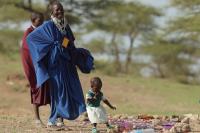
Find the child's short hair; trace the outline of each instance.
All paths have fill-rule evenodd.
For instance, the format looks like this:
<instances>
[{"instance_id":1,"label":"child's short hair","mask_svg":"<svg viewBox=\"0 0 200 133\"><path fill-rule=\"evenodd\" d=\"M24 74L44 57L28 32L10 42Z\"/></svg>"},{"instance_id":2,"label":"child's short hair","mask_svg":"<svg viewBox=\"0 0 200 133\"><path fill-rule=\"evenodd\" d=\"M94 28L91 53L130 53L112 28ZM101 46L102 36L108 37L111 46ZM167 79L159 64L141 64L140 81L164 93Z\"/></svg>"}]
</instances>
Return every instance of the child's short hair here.
<instances>
[{"instance_id":1,"label":"child's short hair","mask_svg":"<svg viewBox=\"0 0 200 133\"><path fill-rule=\"evenodd\" d=\"M34 22L37 18L44 19L44 17L42 13L36 12L32 12L31 15L31 22Z\"/></svg>"},{"instance_id":2,"label":"child's short hair","mask_svg":"<svg viewBox=\"0 0 200 133\"><path fill-rule=\"evenodd\" d=\"M101 88L102 86L102 82L100 78L98 77L94 77L90 80L91 86L92 89L94 86L97 86Z\"/></svg>"}]
</instances>

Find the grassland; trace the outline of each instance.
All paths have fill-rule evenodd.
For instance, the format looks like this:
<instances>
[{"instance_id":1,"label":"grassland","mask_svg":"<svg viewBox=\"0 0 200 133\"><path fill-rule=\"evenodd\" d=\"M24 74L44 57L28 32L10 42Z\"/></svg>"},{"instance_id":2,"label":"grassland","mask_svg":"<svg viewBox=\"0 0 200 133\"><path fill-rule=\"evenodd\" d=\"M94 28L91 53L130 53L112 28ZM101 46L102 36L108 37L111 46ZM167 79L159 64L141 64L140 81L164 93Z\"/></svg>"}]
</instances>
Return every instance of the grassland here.
<instances>
[{"instance_id":1,"label":"grassland","mask_svg":"<svg viewBox=\"0 0 200 133\"><path fill-rule=\"evenodd\" d=\"M107 108L108 112L111 114L127 114L131 115L144 114L156 114L160 115L183 114L188 113L199 114L200 110L200 106L199 102L200 98L200 86L196 85L189 85L181 84L169 79L145 78L140 77L132 75L119 75L115 77L111 76L103 75L100 71L96 70L88 75L80 73L80 79L85 93L89 88L89 82L90 78L94 76L98 76L102 78L103 82L103 91L106 97L117 107L117 111L112 111ZM30 124L33 118L32 107L30 103L29 88L26 86L27 82L23 76L22 66L21 65L20 57L18 54L10 57L4 55L0 55L0 121L0 130L3 128L5 132L10 129L10 125L12 125L12 131L27 130L34 130L34 127ZM49 113L49 107L47 106L42 108L41 112L43 121L46 121L48 117ZM20 128L20 126L23 127L25 126L27 128Z\"/></svg>"}]
</instances>

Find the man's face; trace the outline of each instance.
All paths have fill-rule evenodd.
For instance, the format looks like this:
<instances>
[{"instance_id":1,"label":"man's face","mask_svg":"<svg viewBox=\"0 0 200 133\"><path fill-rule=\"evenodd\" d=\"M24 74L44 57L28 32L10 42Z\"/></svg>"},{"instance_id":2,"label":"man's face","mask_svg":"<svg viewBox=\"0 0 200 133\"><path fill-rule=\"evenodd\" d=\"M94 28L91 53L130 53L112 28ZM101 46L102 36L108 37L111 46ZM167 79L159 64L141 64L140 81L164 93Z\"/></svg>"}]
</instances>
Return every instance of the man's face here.
<instances>
[{"instance_id":1,"label":"man's face","mask_svg":"<svg viewBox=\"0 0 200 133\"><path fill-rule=\"evenodd\" d=\"M60 4L55 4L55 6L54 4L52 8L53 12L52 10L52 15L58 19L62 19L64 16L64 10L62 5Z\"/></svg>"}]
</instances>

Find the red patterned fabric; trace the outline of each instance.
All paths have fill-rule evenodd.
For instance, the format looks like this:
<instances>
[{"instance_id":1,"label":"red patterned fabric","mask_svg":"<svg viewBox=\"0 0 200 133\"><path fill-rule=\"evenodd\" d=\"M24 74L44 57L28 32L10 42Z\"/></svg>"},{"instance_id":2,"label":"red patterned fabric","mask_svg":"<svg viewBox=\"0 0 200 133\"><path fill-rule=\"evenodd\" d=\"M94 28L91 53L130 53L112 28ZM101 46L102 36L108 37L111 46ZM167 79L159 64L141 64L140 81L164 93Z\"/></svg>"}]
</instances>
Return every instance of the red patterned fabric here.
<instances>
[{"instance_id":1,"label":"red patterned fabric","mask_svg":"<svg viewBox=\"0 0 200 133\"><path fill-rule=\"evenodd\" d=\"M34 68L30 54L28 46L26 41L26 37L27 37L29 33L31 33L34 29L31 25L25 32L22 41L22 46L20 51L21 53L22 64L23 66L25 75L30 84L31 102L33 104L41 105L45 105L50 103L50 98L49 89L48 85L49 85L47 82L43 84L41 88L37 88L36 85L37 85L36 81L36 77Z\"/></svg>"}]
</instances>

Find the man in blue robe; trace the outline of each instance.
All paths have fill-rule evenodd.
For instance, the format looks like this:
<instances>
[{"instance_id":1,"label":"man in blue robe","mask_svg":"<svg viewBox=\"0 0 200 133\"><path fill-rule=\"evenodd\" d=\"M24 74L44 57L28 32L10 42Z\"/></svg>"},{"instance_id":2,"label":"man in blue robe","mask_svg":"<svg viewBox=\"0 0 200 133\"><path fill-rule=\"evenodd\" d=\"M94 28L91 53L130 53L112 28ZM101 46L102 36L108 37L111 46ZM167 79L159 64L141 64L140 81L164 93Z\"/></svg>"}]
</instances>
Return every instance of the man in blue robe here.
<instances>
[{"instance_id":1,"label":"man in blue robe","mask_svg":"<svg viewBox=\"0 0 200 133\"><path fill-rule=\"evenodd\" d=\"M52 5L52 11L51 20L47 21L42 25L35 30L27 37L27 41L30 51L36 74L37 80L37 86L41 86L44 82L48 80L50 84L51 109L51 113L49 118L48 125L56 125L56 119L61 117L69 120L73 120L77 118L80 114L86 111L86 108L83 94L82 89L76 68L77 65L83 73L89 73L93 68L93 58L90 53L86 50L81 48L76 48L74 45L74 41L75 39L69 25L65 23L63 6L58 2L57 2Z\"/></svg>"}]
</instances>

